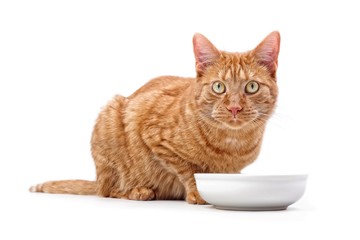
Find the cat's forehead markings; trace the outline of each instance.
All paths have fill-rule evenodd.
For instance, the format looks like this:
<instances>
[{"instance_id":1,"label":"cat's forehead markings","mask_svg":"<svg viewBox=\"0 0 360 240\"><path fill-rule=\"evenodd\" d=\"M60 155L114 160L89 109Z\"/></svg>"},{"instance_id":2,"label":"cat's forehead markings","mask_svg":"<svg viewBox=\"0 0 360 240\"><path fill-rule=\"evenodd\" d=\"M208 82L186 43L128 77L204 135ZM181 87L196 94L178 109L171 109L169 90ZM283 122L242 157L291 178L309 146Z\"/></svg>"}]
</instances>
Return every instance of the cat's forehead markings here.
<instances>
[{"instance_id":1,"label":"cat's forehead markings","mask_svg":"<svg viewBox=\"0 0 360 240\"><path fill-rule=\"evenodd\" d=\"M245 75L247 75L244 70L245 69L240 69L239 78L242 80L246 80L247 78L247 76Z\"/></svg>"},{"instance_id":2,"label":"cat's forehead markings","mask_svg":"<svg viewBox=\"0 0 360 240\"><path fill-rule=\"evenodd\" d=\"M232 70L229 68L226 69L226 73L224 79L224 80L229 81L232 79L233 79L233 77Z\"/></svg>"},{"instance_id":3,"label":"cat's forehead markings","mask_svg":"<svg viewBox=\"0 0 360 240\"><path fill-rule=\"evenodd\" d=\"M233 69L228 68L227 69L223 71L220 77L220 79L222 79L224 81L228 82L232 81L236 81L237 77L235 76L233 71L231 70Z\"/></svg>"},{"instance_id":4,"label":"cat's forehead markings","mask_svg":"<svg viewBox=\"0 0 360 240\"><path fill-rule=\"evenodd\" d=\"M247 80L252 76L248 76L253 74L252 73L243 68L239 65L239 66L232 68L225 68L221 69L218 73L218 78L224 81L238 81Z\"/></svg>"},{"instance_id":5,"label":"cat's forehead markings","mask_svg":"<svg viewBox=\"0 0 360 240\"><path fill-rule=\"evenodd\" d=\"M227 68L223 67L225 68L220 69L218 73L218 78L221 80L227 80L228 78L229 73Z\"/></svg>"}]
</instances>

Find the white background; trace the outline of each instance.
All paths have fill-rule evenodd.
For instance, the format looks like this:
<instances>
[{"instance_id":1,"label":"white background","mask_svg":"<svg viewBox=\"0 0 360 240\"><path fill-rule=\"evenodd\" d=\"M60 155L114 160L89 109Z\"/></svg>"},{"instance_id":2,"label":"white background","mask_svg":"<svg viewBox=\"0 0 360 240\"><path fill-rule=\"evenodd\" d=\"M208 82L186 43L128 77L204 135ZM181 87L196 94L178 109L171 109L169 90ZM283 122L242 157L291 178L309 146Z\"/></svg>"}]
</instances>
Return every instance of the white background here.
<instances>
[{"instance_id":1,"label":"white background","mask_svg":"<svg viewBox=\"0 0 360 240\"><path fill-rule=\"evenodd\" d=\"M91 237L136 239L140 238L192 239L196 238L281 239L323 239L331 237L335 239L359 239L358 224L359 212L359 148L360 125L359 108L359 65L360 47L359 26L360 18L356 1L188 1L14 1L0 1L0 180L1 188L0 221L0 239L65 239L82 239ZM101 107L116 94L129 95L151 78L161 75L195 76L192 37L195 32L203 33L220 49L231 51L243 51L252 49L272 30L280 31L282 38L278 74L280 94L277 111L268 126L261 154L256 163L243 171L250 174L265 173L309 173L307 190L303 198L286 211L276 212L237 212L216 210L210 206L193 206L177 201L140 202L92 197L60 195L30 194L27 190L30 185L48 180L65 179L94 179L95 175L89 144L93 124Z\"/></svg>"}]
</instances>

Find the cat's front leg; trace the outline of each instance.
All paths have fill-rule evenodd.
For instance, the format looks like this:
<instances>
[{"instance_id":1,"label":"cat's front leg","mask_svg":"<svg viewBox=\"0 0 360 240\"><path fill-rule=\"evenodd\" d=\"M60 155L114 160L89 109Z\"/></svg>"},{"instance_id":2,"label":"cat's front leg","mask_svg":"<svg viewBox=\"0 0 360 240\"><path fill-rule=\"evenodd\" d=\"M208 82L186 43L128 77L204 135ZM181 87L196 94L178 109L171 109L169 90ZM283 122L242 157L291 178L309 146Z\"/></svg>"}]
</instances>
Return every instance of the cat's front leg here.
<instances>
[{"instance_id":1,"label":"cat's front leg","mask_svg":"<svg viewBox=\"0 0 360 240\"><path fill-rule=\"evenodd\" d=\"M192 179L189 179L189 181L194 182L195 186L193 187L191 183L187 186L189 187L185 187L186 191L186 201L191 204L207 204L207 203L200 195L196 187L194 176L193 175Z\"/></svg>"},{"instance_id":2,"label":"cat's front leg","mask_svg":"<svg viewBox=\"0 0 360 240\"><path fill-rule=\"evenodd\" d=\"M164 161L175 173L184 187L186 192L186 196L185 199L188 203L193 204L207 204L207 203L200 195L197 189L195 180L194 175L195 173L202 172L200 168L196 165L178 158L167 158L165 159L167 160L163 159Z\"/></svg>"},{"instance_id":3,"label":"cat's front leg","mask_svg":"<svg viewBox=\"0 0 360 240\"><path fill-rule=\"evenodd\" d=\"M202 199L197 189L195 179L193 174L197 172L191 171L191 168L187 168L184 173L183 171L178 172L178 176L180 180L184 186L186 191L186 201L191 204L206 204L206 201Z\"/></svg>"}]
</instances>

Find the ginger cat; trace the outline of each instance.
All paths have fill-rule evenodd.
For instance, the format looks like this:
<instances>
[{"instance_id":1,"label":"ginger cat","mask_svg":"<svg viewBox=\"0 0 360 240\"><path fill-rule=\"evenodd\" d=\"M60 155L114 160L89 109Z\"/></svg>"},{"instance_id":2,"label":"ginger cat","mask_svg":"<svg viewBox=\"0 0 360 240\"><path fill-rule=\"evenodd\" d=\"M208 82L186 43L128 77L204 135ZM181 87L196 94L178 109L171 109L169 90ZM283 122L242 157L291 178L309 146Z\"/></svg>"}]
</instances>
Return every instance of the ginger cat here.
<instances>
[{"instance_id":1,"label":"ginger cat","mask_svg":"<svg viewBox=\"0 0 360 240\"><path fill-rule=\"evenodd\" d=\"M191 204L206 204L198 193L193 173L238 173L258 157L266 124L274 109L278 93L276 81L277 62L280 44L280 36L278 32L272 32L253 50L241 53L231 53L219 50L206 38L200 34L194 34L193 45L196 62L196 78L188 78L169 76L158 77L150 81L129 97L115 96L101 112L95 125L91 141L92 153L96 167L96 181L75 180L51 181L31 187L30 191L37 192L79 194L138 200L169 199L184 199Z\"/></svg>"}]
</instances>

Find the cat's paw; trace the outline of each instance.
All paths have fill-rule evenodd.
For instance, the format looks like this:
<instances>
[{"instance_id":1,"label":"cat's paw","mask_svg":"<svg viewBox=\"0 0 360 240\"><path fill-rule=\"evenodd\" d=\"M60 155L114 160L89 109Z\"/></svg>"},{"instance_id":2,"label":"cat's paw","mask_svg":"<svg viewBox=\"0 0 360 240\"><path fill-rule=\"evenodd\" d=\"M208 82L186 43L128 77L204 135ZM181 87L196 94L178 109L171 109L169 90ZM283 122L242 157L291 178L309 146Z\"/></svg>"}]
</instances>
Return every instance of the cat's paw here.
<instances>
[{"instance_id":1,"label":"cat's paw","mask_svg":"<svg viewBox=\"0 0 360 240\"><path fill-rule=\"evenodd\" d=\"M197 204L202 205L207 204L207 202L201 198L201 197L198 192L189 192L186 197L186 201L190 204Z\"/></svg>"},{"instance_id":2,"label":"cat's paw","mask_svg":"<svg viewBox=\"0 0 360 240\"><path fill-rule=\"evenodd\" d=\"M155 194L153 190L145 187L138 187L140 188L135 188L131 190L130 194L128 195L128 199L133 200L135 200L146 201L155 199Z\"/></svg>"}]
</instances>

